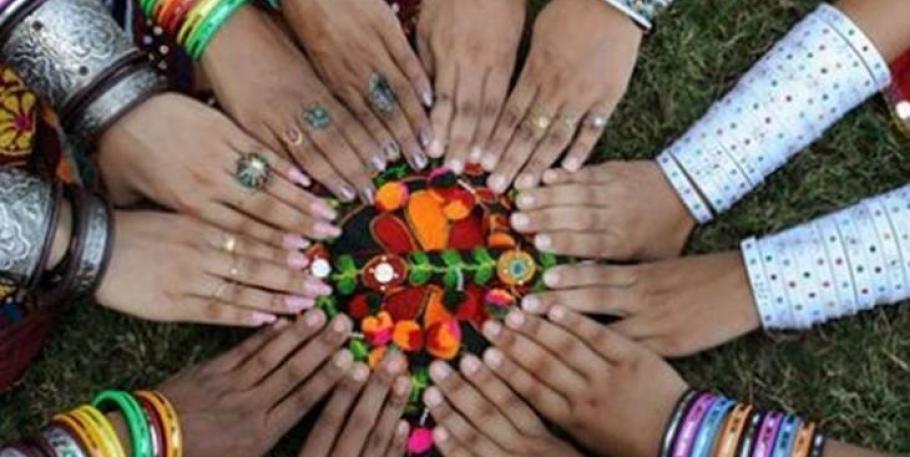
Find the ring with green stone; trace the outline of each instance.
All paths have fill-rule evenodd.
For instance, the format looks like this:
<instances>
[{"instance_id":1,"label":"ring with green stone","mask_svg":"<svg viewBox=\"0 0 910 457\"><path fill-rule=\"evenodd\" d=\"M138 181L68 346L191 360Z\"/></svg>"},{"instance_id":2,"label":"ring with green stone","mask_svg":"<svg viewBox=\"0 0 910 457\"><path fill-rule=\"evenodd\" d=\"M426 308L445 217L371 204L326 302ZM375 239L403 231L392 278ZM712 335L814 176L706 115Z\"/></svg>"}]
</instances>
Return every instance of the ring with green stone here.
<instances>
[{"instance_id":1,"label":"ring with green stone","mask_svg":"<svg viewBox=\"0 0 910 457\"><path fill-rule=\"evenodd\" d=\"M255 191L261 190L267 186L272 176L272 170L266 157L259 153L244 153L237 159L235 177L239 184L248 189Z\"/></svg>"},{"instance_id":2,"label":"ring with green stone","mask_svg":"<svg viewBox=\"0 0 910 457\"><path fill-rule=\"evenodd\" d=\"M326 108L319 104L315 104L304 110L303 116L303 120L308 127L315 130L325 130L331 123L331 118L330 114Z\"/></svg>"},{"instance_id":3,"label":"ring with green stone","mask_svg":"<svg viewBox=\"0 0 910 457\"><path fill-rule=\"evenodd\" d=\"M368 94L370 102L375 110L385 117L389 117L394 113L397 102L397 96L387 80L383 75L374 72L370 77L368 87Z\"/></svg>"}]
</instances>

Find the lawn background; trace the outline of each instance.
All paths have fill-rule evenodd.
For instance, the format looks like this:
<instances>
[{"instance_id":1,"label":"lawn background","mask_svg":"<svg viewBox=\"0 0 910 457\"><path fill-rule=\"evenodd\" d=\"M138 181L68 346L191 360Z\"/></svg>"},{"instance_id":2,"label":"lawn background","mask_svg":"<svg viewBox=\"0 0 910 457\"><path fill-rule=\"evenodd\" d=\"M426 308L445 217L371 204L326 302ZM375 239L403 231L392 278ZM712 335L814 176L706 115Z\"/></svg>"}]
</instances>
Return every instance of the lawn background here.
<instances>
[{"instance_id":1,"label":"lawn background","mask_svg":"<svg viewBox=\"0 0 910 457\"><path fill-rule=\"evenodd\" d=\"M801 335L754 335L702 355L674 363L693 385L715 387L736 398L757 402L760 406L795 411L820 420L831 434L859 444L897 453L910 453L910 308L897 306L873 311ZM700 116L756 60L797 21L820 2L807 0L677 0L671 11L661 16L656 32L644 42L642 56L625 100L611 119L609 131L598 148L599 158L650 158ZM242 336L242 332L194 326L164 325L137 321L85 303L73 307L62 316L54 336L40 358L14 390L0 396L0 442L36 429L51 413L79 404L104 387L135 388L152 386L184 367L216 354ZM743 236L773 232L855 202L860 198L900 186L910 178L910 141L895 129L882 98L877 97L845 119L736 208L693 236L688 254L735 249ZM294 455L302 437L300 432L290 434L272 455ZM544 1L533 1L536 10Z\"/></svg>"}]
</instances>

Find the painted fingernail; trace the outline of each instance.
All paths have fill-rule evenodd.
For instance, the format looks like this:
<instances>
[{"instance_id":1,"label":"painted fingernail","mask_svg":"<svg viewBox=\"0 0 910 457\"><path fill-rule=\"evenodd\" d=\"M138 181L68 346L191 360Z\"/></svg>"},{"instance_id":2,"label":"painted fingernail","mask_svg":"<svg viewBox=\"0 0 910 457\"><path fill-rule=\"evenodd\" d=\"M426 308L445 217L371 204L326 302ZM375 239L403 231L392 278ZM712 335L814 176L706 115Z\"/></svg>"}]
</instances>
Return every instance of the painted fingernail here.
<instances>
[{"instance_id":1,"label":"painted fingernail","mask_svg":"<svg viewBox=\"0 0 910 457\"><path fill-rule=\"evenodd\" d=\"M432 408L439 406L443 400L442 395L438 388L434 387L429 387L426 391L424 398L426 405Z\"/></svg>"},{"instance_id":2,"label":"painted fingernail","mask_svg":"<svg viewBox=\"0 0 910 457\"><path fill-rule=\"evenodd\" d=\"M483 359L486 364L492 368L498 368L502 363L503 359L503 355L501 351L495 348L488 348L483 355Z\"/></svg>"},{"instance_id":3,"label":"painted fingernail","mask_svg":"<svg viewBox=\"0 0 910 457\"><path fill-rule=\"evenodd\" d=\"M254 311L251 316L251 321L254 325L259 326L273 323L277 320L277 316L267 313L262 312Z\"/></svg>"},{"instance_id":4,"label":"painted fingernail","mask_svg":"<svg viewBox=\"0 0 910 457\"><path fill-rule=\"evenodd\" d=\"M516 181L516 187L520 189L528 189L534 187L537 183L535 176L530 174L522 174Z\"/></svg>"},{"instance_id":5,"label":"painted fingernail","mask_svg":"<svg viewBox=\"0 0 910 457\"><path fill-rule=\"evenodd\" d=\"M339 190L339 197L343 200L347 202L353 201L356 197L356 192L354 188L347 184L343 184Z\"/></svg>"},{"instance_id":6,"label":"painted fingernail","mask_svg":"<svg viewBox=\"0 0 910 457\"><path fill-rule=\"evenodd\" d=\"M552 288L558 286L561 279L559 272L551 269L544 274L543 278L544 282L547 286Z\"/></svg>"},{"instance_id":7,"label":"painted fingernail","mask_svg":"<svg viewBox=\"0 0 910 457\"><path fill-rule=\"evenodd\" d=\"M314 214L324 219L329 220L335 220L338 216L337 211L330 206L329 204L322 200L317 200L311 204L311 209Z\"/></svg>"},{"instance_id":8,"label":"painted fingernail","mask_svg":"<svg viewBox=\"0 0 910 457\"><path fill-rule=\"evenodd\" d=\"M484 169L489 172L492 172L495 168L498 162L498 160L496 156L492 154L488 154L482 158L481 164Z\"/></svg>"},{"instance_id":9,"label":"painted fingernail","mask_svg":"<svg viewBox=\"0 0 910 457\"><path fill-rule=\"evenodd\" d=\"M371 187L366 187L361 190L361 198L364 203L368 205L373 205L375 198L375 190Z\"/></svg>"},{"instance_id":10,"label":"painted fingernail","mask_svg":"<svg viewBox=\"0 0 910 457\"><path fill-rule=\"evenodd\" d=\"M563 160L562 166L565 170L573 173L579 170L581 166L581 161L576 158L570 157Z\"/></svg>"},{"instance_id":11,"label":"painted fingernail","mask_svg":"<svg viewBox=\"0 0 910 457\"><path fill-rule=\"evenodd\" d=\"M530 223L530 218L526 214L520 213L515 213L510 217L510 221L513 228L517 229L521 229L527 227Z\"/></svg>"},{"instance_id":12,"label":"painted fingernail","mask_svg":"<svg viewBox=\"0 0 910 457\"><path fill-rule=\"evenodd\" d=\"M534 239L535 246L538 250L545 251L549 250L552 244L552 240L550 236L545 234L537 234Z\"/></svg>"},{"instance_id":13,"label":"painted fingernail","mask_svg":"<svg viewBox=\"0 0 910 457\"><path fill-rule=\"evenodd\" d=\"M332 293L332 289L327 285L321 281L315 278L309 277L304 282L304 288L309 294L317 296L327 296Z\"/></svg>"},{"instance_id":14,"label":"painted fingernail","mask_svg":"<svg viewBox=\"0 0 910 457\"><path fill-rule=\"evenodd\" d=\"M461 360L460 365L462 372L469 376L475 374L479 370L480 366L480 362L475 356L471 355L464 355Z\"/></svg>"},{"instance_id":15,"label":"painted fingernail","mask_svg":"<svg viewBox=\"0 0 910 457\"><path fill-rule=\"evenodd\" d=\"M507 185L507 181L505 177L499 174L493 174L489 179L489 188L494 192L499 194L503 193L506 189Z\"/></svg>"},{"instance_id":16,"label":"painted fingernail","mask_svg":"<svg viewBox=\"0 0 910 457\"><path fill-rule=\"evenodd\" d=\"M353 371L351 375L354 380L358 382L362 382L366 380L369 376L370 371L369 368L363 365L358 365Z\"/></svg>"},{"instance_id":17,"label":"painted fingernail","mask_svg":"<svg viewBox=\"0 0 910 457\"><path fill-rule=\"evenodd\" d=\"M433 136L428 128L423 128L418 134L418 140L422 148L428 148L433 142Z\"/></svg>"},{"instance_id":18,"label":"painted fingernail","mask_svg":"<svg viewBox=\"0 0 910 457\"><path fill-rule=\"evenodd\" d=\"M342 232L341 229L333 225L322 222L318 222L313 226L313 230L320 238L336 238L341 235Z\"/></svg>"},{"instance_id":19,"label":"painted fingernail","mask_svg":"<svg viewBox=\"0 0 910 457\"><path fill-rule=\"evenodd\" d=\"M410 430L410 427L407 421L402 420L400 421L399 421L396 427L396 434L399 436L406 436Z\"/></svg>"},{"instance_id":20,"label":"painted fingernail","mask_svg":"<svg viewBox=\"0 0 910 457\"><path fill-rule=\"evenodd\" d=\"M404 357L397 353L386 355L392 357L391 361L387 364L386 369L388 373L395 374L399 373L405 369L405 362Z\"/></svg>"},{"instance_id":21,"label":"painted fingernail","mask_svg":"<svg viewBox=\"0 0 910 457\"><path fill-rule=\"evenodd\" d=\"M510 327L515 329L519 328L523 326L525 322L525 316L521 312L514 310L509 312L506 318L506 322Z\"/></svg>"},{"instance_id":22,"label":"painted fingernail","mask_svg":"<svg viewBox=\"0 0 910 457\"><path fill-rule=\"evenodd\" d=\"M556 182L559 173L553 170L547 170L543 173L542 178L545 183L550 184Z\"/></svg>"},{"instance_id":23,"label":"painted fingernail","mask_svg":"<svg viewBox=\"0 0 910 457\"><path fill-rule=\"evenodd\" d=\"M293 313L300 313L305 310L312 308L314 306L314 302L311 298L296 296L287 296L285 299L285 304L288 310Z\"/></svg>"},{"instance_id":24,"label":"painted fingernail","mask_svg":"<svg viewBox=\"0 0 910 457\"><path fill-rule=\"evenodd\" d=\"M433 380L437 381L441 381L446 379L450 375L452 371L448 364L444 362L439 361L433 362L430 366L430 374Z\"/></svg>"},{"instance_id":25,"label":"painted fingernail","mask_svg":"<svg viewBox=\"0 0 910 457\"><path fill-rule=\"evenodd\" d=\"M444 154L444 147L441 141L437 140L433 140L427 149L428 155L434 158L441 158Z\"/></svg>"},{"instance_id":26,"label":"painted fingernail","mask_svg":"<svg viewBox=\"0 0 910 457\"><path fill-rule=\"evenodd\" d=\"M468 159L469 163L478 164L481 160L483 156L484 152L482 148L478 146L474 146L471 150Z\"/></svg>"},{"instance_id":27,"label":"painted fingernail","mask_svg":"<svg viewBox=\"0 0 910 457\"><path fill-rule=\"evenodd\" d=\"M448 162L446 166L452 171L456 174L461 174L464 170L464 166L463 162L459 159L453 159Z\"/></svg>"},{"instance_id":28,"label":"painted fingernail","mask_svg":"<svg viewBox=\"0 0 910 457\"><path fill-rule=\"evenodd\" d=\"M308 240L301 236L296 234L285 234L282 240L282 245L287 249L305 249L311 245L311 244Z\"/></svg>"},{"instance_id":29,"label":"painted fingernail","mask_svg":"<svg viewBox=\"0 0 910 457\"><path fill-rule=\"evenodd\" d=\"M529 209L534 206L535 200L532 195L525 193L519 195L516 201L517 206L521 209Z\"/></svg>"},{"instance_id":30,"label":"painted fingernail","mask_svg":"<svg viewBox=\"0 0 910 457\"><path fill-rule=\"evenodd\" d=\"M331 328L333 332L338 333L347 333L350 328L350 320L343 315L338 315L333 319Z\"/></svg>"},{"instance_id":31,"label":"painted fingernail","mask_svg":"<svg viewBox=\"0 0 910 457\"><path fill-rule=\"evenodd\" d=\"M433 438L434 442L439 443L446 443L449 439L449 432L445 428L441 426L436 426L433 431Z\"/></svg>"},{"instance_id":32,"label":"painted fingernail","mask_svg":"<svg viewBox=\"0 0 910 457\"><path fill-rule=\"evenodd\" d=\"M426 108L431 108L433 105L434 98L432 92L428 91L424 91L421 95L422 102Z\"/></svg>"},{"instance_id":33,"label":"painted fingernail","mask_svg":"<svg viewBox=\"0 0 910 457\"><path fill-rule=\"evenodd\" d=\"M483 325L482 330L484 334L489 338L493 339L499 336L501 332L501 325L497 322L493 320L487 320Z\"/></svg>"},{"instance_id":34,"label":"painted fingernail","mask_svg":"<svg viewBox=\"0 0 910 457\"><path fill-rule=\"evenodd\" d=\"M300 170L293 166L288 173L288 178L293 182L303 187L309 187L312 183L311 179L305 174Z\"/></svg>"},{"instance_id":35,"label":"painted fingernail","mask_svg":"<svg viewBox=\"0 0 910 457\"><path fill-rule=\"evenodd\" d=\"M551 321L555 322L559 322L564 320L566 316L566 309L560 305L556 305L551 307L548 313L548 317Z\"/></svg>"},{"instance_id":36,"label":"painted fingernail","mask_svg":"<svg viewBox=\"0 0 910 457\"><path fill-rule=\"evenodd\" d=\"M325 315L323 311L319 309L314 309L305 314L305 322L307 326L312 327L319 327L324 323Z\"/></svg>"},{"instance_id":37,"label":"painted fingernail","mask_svg":"<svg viewBox=\"0 0 910 457\"><path fill-rule=\"evenodd\" d=\"M353 362L353 358L351 353L347 350L342 350L334 355L332 362L336 367L344 369L348 368Z\"/></svg>"},{"instance_id":38,"label":"painted fingernail","mask_svg":"<svg viewBox=\"0 0 910 457\"><path fill-rule=\"evenodd\" d=\"M428 159L423 151L413 151L413 155L414 167L418 170L425 169L428 163Z\"/></svg>"},{"instance_id":39,"label":"painted fingernail","mask_svg":"<svg viewBox=\"0 0 910 457\"><path fill-rule=\"evenodd\" d=\"M399 396L403 396L409 391L410 387L410 382L408 377L403 376L396 379L393 387L393 391L395 395Z\"/></svg>"},{"instance_id":40,"label":"painted fingernail","mask_svg":"<svg viewBox=\"0 0 910 457\"><path fill-rule=\"evenodd\" d=\"M386 169L387 165L386 159L380 155L374 155L370 160L371 165L376 172L382 172Z\"/></svg>"},{"instance_id":41,"label":"painted fingernail","mask_svg":"<svg viewBox=\"0 0 910 457\"><path fill-rule=\"evenodd\" d=\"M290 320L286 319L278 319L273 323L271 324L272 328L276 330L281 330L285 328L290 324Z\"/></svg>"},{"instance_id":42,"label":"painted fingernail","mask_svg":"<svg viewBox=\"0 0 910 457\"><path fill-rule=\"evenodd\" d=\"M290 251L287 256L287 265L292 268L297 270L301 270L305 268L309 263L309 259L301 253L297 251Z\"/></svg>"},{"instance_id":43,"label":"painted fingernail","mask_svg":"<svg viewBox=\"0 0 910 457\"><path fill-rule=\"evenodd\" d=\"M395 161L399 159L401 155L400 148L398 144L394 142L387 143L384 149L387 158L391 161Z\"/></svg>"},{"instance_id":44,"label":"painted fingernail","mask_svg":"<svg viewBox=\"0 0 910 457\"><path fill-rule=\"evenodd\" d=\"M540 313L541 309L541 304L539 298L533 295L529 295L524 297L521 303L522 309L529 313L536 314Z\"/></svg>"}]
</instances>

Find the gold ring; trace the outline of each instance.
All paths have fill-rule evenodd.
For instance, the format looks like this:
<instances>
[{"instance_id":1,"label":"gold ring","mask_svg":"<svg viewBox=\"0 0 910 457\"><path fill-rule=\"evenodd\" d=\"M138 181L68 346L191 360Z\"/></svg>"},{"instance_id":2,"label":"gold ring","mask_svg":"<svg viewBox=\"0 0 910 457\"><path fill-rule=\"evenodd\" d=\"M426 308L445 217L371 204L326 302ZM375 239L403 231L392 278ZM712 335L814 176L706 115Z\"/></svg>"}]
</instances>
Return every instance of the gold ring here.
<instances>
[{"instance_id":1,"label":"gold ring","mask_svg":"<svg viewBox=\"0 0 910 457\"><path fill-rule=\"evenodd\" d=\"M552 119L548 116L542 115L535 115L532 119L532 124L538 131L545 132L549 128L552 123Z\"/></svg>"},{"instance_id":2,"label":"gold ring","mask_svg":"<svg viewBox=\"0 0 910 457\"><path fill-rule=\"evenodd\" d=\"M224 237L222 245L222 249L226 252L231 254L235 253L237 244L237 239L233 234L223 233Z\"/></svg>"}]
</instances>

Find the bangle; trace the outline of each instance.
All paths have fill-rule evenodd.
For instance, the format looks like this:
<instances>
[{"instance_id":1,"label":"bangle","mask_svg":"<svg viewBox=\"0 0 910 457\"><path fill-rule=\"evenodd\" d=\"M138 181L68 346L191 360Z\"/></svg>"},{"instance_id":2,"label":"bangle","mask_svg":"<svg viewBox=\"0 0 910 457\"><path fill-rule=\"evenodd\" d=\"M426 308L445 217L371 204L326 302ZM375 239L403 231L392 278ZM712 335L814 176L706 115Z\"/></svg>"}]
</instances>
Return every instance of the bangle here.
<instances>
[{"instance_id":1,"label":"bangle","mask_svg":"<svg viewBox=\"0 0 910 457\"><path fill-rule=\"evenodd\" d=\"M177 35L177 42L185 47L186 41L188 37L204 18L208 16L210 12L221 0L198 0L187 14L185 19Z\"/></svg>"},{"instance_id":2,"label":"bangle","mask_svg":"<svg viewBox=\"0 0 910 457\"><path fill-rule=\"evenodd\" d=\"M790 457L793 450L796 437L796 433L801 421L797 416L791 415L787 415L782 422L775 446L774 447L772 453L772 457Z\"/></svg>"},{"instance_id":3,"label":"bangle","mask_svg":"<svg viewBox=\"0 0 910 457\"><path fill-rule=\"evenodd\" d=\"M673 0L604 0L610 5L621 11L646 31L650 31L653 27L653 21L659 12L669 6Z\"/></svg>"},{"instance_id":4,"label":"bangle","mask_svg":"<svg viewBox=\"0 0 910 457\"><path fill-rule=\"evenodd\" d=\"M693 402L691 407L687 413L678 432L673 448L672 453L673 457L690 457L696 435L708 410L719 400L719 397L708 392L701 392Z\"/></svg>"},{"instance_id":5,"label":"bangle","mask_svg":"<svg viewBox=\"0 0 910 457\"><path fill-rule=\"evenodd\" d=\"M172 404L168 401L166 397L155 391L137 391L133 393L137 398L147 400L154 408L158 416L162 423L162 429L166 437L167 446L166 457L180 457L183 455L182 436L182 432L178 415Z\"/></svg>"},{"instance_id":6,"label":"bangle","mask_svg":"<svg viewBox=\"0 0 910 457\"><path fill-rule=\"evenodd\" d=\"M0 232L7 234L0 250L0 273L4 282L9 283L27 285L26 290L31 289L36 283L50 248L55 229L57 208L59 204L57 192L51 185L20 170L3 166L0 170L0 213L7 216L0 219Z\"/></svg>"},{"instance_id":7,"label":"bangle","mask_svg":"<svg viewBox=\"0 0 910 457\"><path fill-rule=\"evenodd\" d=\"M58 414L53 417L51 424L55 424L64 427L76 437L78 441L82 444L88 456L95 457L105 457L102 450L100 441L97 440L95 435L89 432L79 419L69 414Z\"/></svg>"},{"instance_id":8,"label":"bangle","mask_svg":"<svg viewBox=\"0 0 910 457\"><path fill-rule=\"evenodd\" d=\"M163 27L166 33L173 36L181 28L188 13L193 7L197 0L172 0L166 9L161 12L159 24Z\"/></svg>"},{"instance_id":9,"label":"bangle","mask_svg":"<svg viewBox=\"0 0 910 457\"><path fill-rule=\"evenodd\" d=\"M77 457L83 457L87 455L76 438L69 433L69 431L61 427L52 425L42 430L41 435L42 441L47 444L50 451L49 455L54 456Z\"/></svg>"},{"instance_id":10,"label":"bangle","mask_svg":"<svg viewBox=\"0 0 910 457\"><path fill-rule=\"evenodd\" d=\"M15 25L20 23L23 18L28 15L41 4L43 0L10 0L4 9L0 13L0 43L6 43L9 38L9 34L11 30Z\"/></svg>"},{"instance_id":11,"label":"bangle","mask_svg":"<svg viewBox=\"0 0 910 457\"><path fill-rule=\"evenodd\" d=\"M705 417L701 428L696 437L691 453L691 457L709 457L715 446L715 439L730 411L736 405L735 401L720 397L714 404Z\"/></svg>"},{"instance_id":12,"label":"bangle","mask_svg":"<svg viewBox=\"0 0 910 457\"><path fill-rule=\"evenodd\" d=\"M737 453L738 457L752 457L752 452L759 429L765 414L759 411L753 414L740 443Z\"/></svg>"},{"instance_id":13,"label":"bangle","mask_svg":"<svg viewBox=\"0 0 910 457\"><path fill-rule=\"evenodd\" d=\"M809 453L809 457L822 457L827 439L826 437L820 430L816 429L812 442L811 452Z\"/></svg>"},{"instance_id":14,"label":"bangle","mask_svg":"<svg viewBox=\"0 0 910 457\"><path fill-rule=\"evenodd\" d=\"M683 416L687 411L691 402L699 392L689 387L680 397L677 402L670 417L669 417L665 426L660 452L658 457L669 457L671 453L673 442Z\"/></svg>"},{"instance_id":15,"label":"bangle","mask_svg":"<svg viewBox=\"0 0 910 457\"><path fill-rule=\"evenodd\" d=\"M677 195L683 202L698 223L705 224L713 219L713 215L701 195L695 188L675 159L671 154L664 152L658 156L657 161L663 171L664 175L676 191Z\"/></svg>"},{"instance_id":16,"label":"bangle","mask_svg":"<svg viewBox=\"0 0 910 457\"><path fill-rule=\"evenodd\" d=\"M799 428L796 437L791 457L809 457L813 443L813 439L815 435L815 431L816 425L811 422L804 422Z\"/></svg>"},{"instance_id":17,"label":"bangle","mask_svg":"<svg viewBox=\"0 0 910 457\"><path fill-rule=\"evenodd\" d=\"M775 440L779 431L783 414L776 412L771 412L766 414L754 442L753 457L770 457L774 449Z\"/></svg>"},{"instance_id":18,"label":"bangle","mask_svg":"<svg viewBox=\"0 0 910 457\"><path fill-rule=\"evenodd\" d=\"M135 396L136 401L140 404L148 420L149 426L149 432L152 439L154 457L165 457L167 452L168 446L164 431L164 425L155 408L147 398Z\"/></svg>"},{"instance_id":19,"label":"bangle","mask_svg":"<svg viewBox=\"0 0 910 457\"><path fill-rule=\"evenodd\" d=\"M132 446L132 457L152 457L152 445L148 421L141 407L134 398L125 392L113 390L105 390L98 394L92 402L94 407L103 412L106 406L112 406L121 412L127 424L129 430Z\"/></svg>"},{"instance_id":20,"label":"bangle","mask_svg":"<svg viewBox=\"0 0 910 457\"><path fill-rule=\"evenodd\" d=\"M6 445L0 449L0 457L30 457L30 456L17 447L12 445Z\"/></svg>"},{"instance_id":21,"label":"bangle","mask_svg":"<svg viewBox=\"0 0 910 457\"><path fill-rule=\"evenodd\" d=\"M115 430L106 417L94 407L90 405L82 405L71 413L82 419L83 424L89 424L90 430L94 429L99 437L102 448L105 452L106 457L126 457L126 454Z\"/></svg>"},{"instance_id":22,"label":"bangle","mask_svg":"<svg viewBox=\"0 0 910 457\"><path fill-rule=\"evenodd\" d=\"M82 254L75 265L76 271L71 293L75 295L88 294L93 294L104 275L109 261L114 239L114 221L112 211L108 203L97 196L91 195L87 200L85 213L86 221L86 229L83 242L84 246Z\"/></svg>"},{"instance_id":23,"label":"bangle","mask_svg":"<svg viewBox=\"0 0 910 457\"><path fill-rule=\"evenodd\" d=\"M223 0L199 26L195 31L188 39L185 47L194 60L199 60L204 52L208 45L217 33L227 22L238 9L246 5L249 0Z\"/></svg>"},{"instance_id":24,"label":"bangle","mask_svg":"<svg viewBox=\"0 0 910 457\"><path fill-rule=\"evenodd\" d=\"M736 457L737 447L749 422L753 409L751 405L741 404L737 404L734 408L721 434L717 450L715 457Z\"/></svg>"},{"instance_id":25,"label":"bangle","mask_svg":"<svg viewBox=\"0 0 910 457\"><path fill-rule=\"evenodd\" d=\"M882 299L888 303L896 303L904 293L906 279L897 238L897 232L889 218L887 209L884 205L884 198L870 198L863 201L870 215L877 234L883 263L883 267L888 277L887 280L880 279L884 291Z\"/></svg>"},{"instance_id":26,"label":"bangle","mask_svg":"<svg viewBox=\"0 0 910 457\"><path fill-rule=\"evenodd\" d=\"M84 250L84 242L87 223L87 218L85 213L86 205L86 194L82 187L75 185L66 185L63 193L70 203L72 218L72 228L66 253L57 267L49 273L50 278L46 287L47 292L42 292L39 297L40 306L49 306L62 302L71 289L76 275L76 265Z\"/></svg>"}]
</instances>

